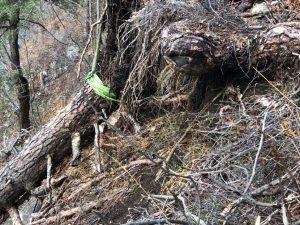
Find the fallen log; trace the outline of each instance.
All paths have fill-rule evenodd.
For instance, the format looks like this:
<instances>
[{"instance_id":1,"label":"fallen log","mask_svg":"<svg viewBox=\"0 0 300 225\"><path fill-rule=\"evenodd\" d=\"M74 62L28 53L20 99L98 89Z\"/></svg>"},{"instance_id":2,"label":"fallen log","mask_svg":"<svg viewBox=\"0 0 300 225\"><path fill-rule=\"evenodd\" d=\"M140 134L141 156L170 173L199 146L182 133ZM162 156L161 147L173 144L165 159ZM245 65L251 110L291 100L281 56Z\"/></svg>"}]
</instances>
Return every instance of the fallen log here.
<instances>
[{"instance_id":1,"label":"fallen log","mask_svg":"<svg viewBox=\"0 0 300 225\"><path fill-rule=\"evenodd\" d=\"M109 106L106 101L95 94L89 86L84 86L82 90L74 97L72 101L53 118L48 124L44 126L23 146L23 150L4 167L0 171L0 209L6 210L13 206L18 205L21 196L29 192L39 184L41 180L45 177L47 170L47 155L51 156L53 162L53 166L57 165L63 157L71 153L71 135L76 132L83 134L93 127L93 123L98 119L94 112L101 112L103 108L108 114L113 111L116 107ZM115 0L106 0L107 7L105 15L110 19L106 23L107 28L105 31L109 39L100 51L103 57L100 68L102 74L107 74L105 67L109 66L116 53L114 51L117 40L116 31L121 24L123 19L129 16L132 11L139 4L132 4L132 1L117 1L118 5L114 5ZM112 81L111 84L112 85L117 81ZM127 9L120 11L119 8Z\"/></svg>"},{"instance_id":2,"label":"fallen log","mask_svg":"<svg viewBox=\"0 0 300 225\"><path fill-rule=\"evenodd\" d=\"M300 22L292 22L280 23L266 28L262 31L259 29L254 29L242 32L239 27L235 30L231 28L214 31L210 31L206 24L198 24L191 27L192 21L182 21L171 24L162 31L163 42L162 43L163 53L168 64L172 65L174 70L188 76L199 77L189 96L189 109L198 109L205 98L206 91L210 83L214 83L218 80L226 79L237 71L238 71L240 78L247 76L250 77L256 71L251 68L263 68L266 74L273 77L278 76L282 76L282 72L280 68L294 68L300 58L296 54L300 52Z\"/></svg>"},{"instance_id":3,"label":"fallen log","mask_svg":"<svg viewBox=\"0 0 300 225\"><path fill-rule=\"evenodd\" d=\"M214 31L209 30L206 23L191 26L191 21L182 21L171 24L162 31L163 44L162 42L163 53L168 63L173 64L176 70L192 75L206 75L213 70L228 69L242 69L250 65L264 64L273 63L275 66L281 63L290 62L295 62L297 58L294 53L300 52L300 22L291 22L281 23L261 29L250 29L243 32L237 26L236 31L230 27Z\"/></svg>"},{"instance_id":4,"label":"fallen log","mask_svg":"<svg viewBox=\"0 0 300 225\"><path fill-rule=\"evenodd\" d=\"M23 150L4 167L0 172L0 208L6 208L11 205L14 205L21 195L22 196L25 192L30 193L31 190L38 185L41 180L45 177L47 169L47 155L52 155L54 164L61 161L64 156L71 153L71 136L73 132L85 132L95 119L95 114L92 108L93 106L100 111L99 106L106 101L103 100L96 95L86 86L82 91L78 93L72 101L62 110L61 110L53 120L43 127L31 138L29 142L24 145Z\"/></svg>"}]
</instances>

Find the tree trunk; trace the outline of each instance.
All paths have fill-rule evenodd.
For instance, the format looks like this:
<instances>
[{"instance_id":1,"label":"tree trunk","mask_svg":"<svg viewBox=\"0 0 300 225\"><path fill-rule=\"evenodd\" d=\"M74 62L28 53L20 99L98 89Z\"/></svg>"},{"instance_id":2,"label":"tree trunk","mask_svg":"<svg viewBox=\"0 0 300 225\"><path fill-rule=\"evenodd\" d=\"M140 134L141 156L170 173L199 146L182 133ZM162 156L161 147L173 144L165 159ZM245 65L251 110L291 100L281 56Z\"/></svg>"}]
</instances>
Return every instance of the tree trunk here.
<instances>
[{"instance_id":1,"label":"tree trunk","mask_svg":"<svg viewBox=\"0 0 300 225\"><path fill-rule=\"evenodd\" d=\"M189 22L184 22L180 21L170 25L163 30L163 53L167 62L172 65L175 71L179 71L187 76L198 77L196 83L190 93L189 109L194 110L198 109L205 98L205 94L208 83L215 83L231 76L238 71L238 73L241 78L246 76L251 77L251 73L256 73L253 67L258 69L263 68L265 76L272 79L278 74L282 75L280 68L284 65L285 68L292 68L299 63L299 58L296 53L300 52L300 22L289 22L277 24L271 27L267 27L264 31L254 30L245 32L242 37L238 37L240 33L232 27L213 32L207 32L206 24L200 24L196 27L189 27ZM185 30L193 30L189 33Z\"/></svg>"},{"instance_id":2,"label":"tree trunk","mask_svg":"<svg viewBox=\"0 0 300 225\"><path fill-rule=\"evenodd\" d=\"M55 118L32 137L29 142L25 143L23 150L4 167L0 172L0 207L5 208L10 205L15 204L19 197L33 188L43 179L46 174L47 164L47 155L52 155L54 164L61 161L64 156L71 153L71 134L76 131L83 133L87 128L87 126L92 126L92 122L95 118L91 103L95 107L106 102L97 96L86 86L63 110L59 112ZM101 111L98 107L97 110Z\"/></svg>"},{"instance_id":3,"label":"tree trunk","mask_svg":"<svg viewBox=\"0 0 300 225\"><path fill-rule=\"evenodd\" d=\"M133 12L141 6L141 0L128 1L114 0L107 0L108 5L110 6L107 17L108 22L105 30L107 37L106 41L104 45L103 53L102 62L103 67L101 72L107 74L113 82L111 82L110 87L114 93L119 93L123 88L129 73L129 68L131 56L127 54L124 58L129 62L124 63L121 65L119 65L120 58L116 57L118 52L122 51L119 46L117 37L119 37L122 35L122 31L119 30L119 28L125 21L129 19L132 12Z\"/></svg>"},{"instance_id":4,"label":"tree trunk","mask_svg":"<svg viewBox=\"0 0 300 225\"><path fill-rule=\"evenodd\" d=\"M19 120L20 128L26 130L30 129L30 97L29 84L27 78L23 74L21 67L18 41L19 39L19 10L16 10L13 17L10 21L10 35L9 39L11 63L11 67L14 73L13 75L18 91L18 98L20 107L19 114Z\"/></svg>"},{"instance_id":5,"label":"tree trunk","mask_svg":"<svg viewBox=\"0 0 300 225\"><path fill-rule=\"evenodd\" d=\"M163 30L163 54L167 57L168 61L174 65L175 69L188 74L195 75L200 75L208 73L215 69L239 69L244 68L250 65L259 64L259 65L271 63L277 65L281 63L288 62L293 64L297 58L293 53L300 51L300 22L292 22L280 23L270 27L266 27L264 31L258 30L252 30L252 32L245 32L242 37L237 37L242 34L230 27L227 30L221 29L215 32L207 32L207 25L201 24L196 28L188 26L189 22L178 22L170 25ZM193 30L193 32L186 32L186 30Z\"/></svg>"}]
</instances>

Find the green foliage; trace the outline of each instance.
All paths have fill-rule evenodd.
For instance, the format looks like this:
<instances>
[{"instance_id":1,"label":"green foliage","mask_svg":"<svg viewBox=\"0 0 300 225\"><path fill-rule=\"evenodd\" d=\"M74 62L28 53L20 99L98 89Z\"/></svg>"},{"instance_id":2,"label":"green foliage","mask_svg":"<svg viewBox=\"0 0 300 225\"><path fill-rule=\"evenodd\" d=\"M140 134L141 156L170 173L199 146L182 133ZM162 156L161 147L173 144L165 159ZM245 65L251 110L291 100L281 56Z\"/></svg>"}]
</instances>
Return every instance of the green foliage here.
<instances>
[{"instance_id":1,"label":"green foliage","mask_svg":"<svg viewBox=\"0 0 300 225\"><path fill-rule=\"evenodd\" d=\"M20 14L19 16L24 18L28 17L31 13L35 11L37 4L40 0L28 0L20 2L15 0L11 1L12 0L0 0L0 25L8 25L8 21L13 19L17 16L19 15L17 13L19 10ZM4 30L0 33L1 34L0 41L0 48L2 48L7 42L7 40L9 33Z\"/></svg>"},{"instance_id":2,"label":"green foliage","mask_svg":"<svg viewBox=\"0 0 300 225\"><path fill-rule=\"evenodd\" d=\"M0 0L0 21L1 23L6 21L10 19L16 11L18 7L19 4L14 1L4 0Z\"/></svg>"},{"instance_id":3,"label":"green foliage","mask_svg":"<svg viewBox=\"0 0 300 225\"><path fill-rule=\"evenodd\" d=\"M20 16L22 18L26 18L36 11L37 7L38 4L40 0L26 0L21 2L16 0L0 0L0 25L8 25L8 21L14 19L17 15L18 10L20 13L19 17ZM8 38L9 32L5 32L5 30L4 29L0 30L0 35L1 33L0 42L0 48L1 48L7 44L7 40Z\"/></svg>"},{"instance_id":4,"label":"green foliage","mask_svg":"<svg viewBox=\"0 0 300 225\"><path fill-rule=\"evenodd\" d=\"M23 5L22 3L21 12L21 17L27 17L34 12L36 12L38 3L41 1L39 0L26 0L28 1L24 1Z\"/></svg>"},{"instance_id":5,"label":"green foliage","mask_svg":"<svg viewBox=\"0 0 300 225\"><path fill-rule=\"evenodd\" d=\"M17 10L20 10L21 16L23 16L25 17L29 15L36 6L39 1L40 0L28 0L20 2L15 0L16 1L6 0L0 0L0 23L6 22L7 21L13 18L16 14Z\"/></svg>"}]
</instances>

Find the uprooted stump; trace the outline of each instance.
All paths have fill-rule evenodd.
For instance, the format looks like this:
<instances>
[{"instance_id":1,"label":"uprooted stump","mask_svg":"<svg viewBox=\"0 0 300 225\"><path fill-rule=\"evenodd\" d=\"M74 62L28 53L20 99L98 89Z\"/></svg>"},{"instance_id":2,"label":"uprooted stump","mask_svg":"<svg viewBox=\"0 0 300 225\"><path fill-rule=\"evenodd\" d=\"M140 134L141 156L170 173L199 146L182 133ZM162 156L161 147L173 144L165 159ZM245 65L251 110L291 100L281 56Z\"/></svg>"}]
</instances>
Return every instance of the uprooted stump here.
<instances>
[{"instance_id":1,"label":"uprooted stump","mask_svg":"<svg viewBox=\"0 0 300 225\"><path fill-rule=\"evenodd\" d=\"M168 97L172 98L184 93L190 95L189 109L198 109L202 102L209 82L215 82L219 80L224 83L234 73L239 73L240 77L251 77L256 72L252 68L264 69L267 75L276 74L279 65L284 64L294 65L298 57L291 53L299 51L299 21L278 23L273 25L266 21L253 20L250 24L243 20L240 15L229 6L225 6L219 10L215 11L196 1L171 2L167 1L154 4L149 3L129 19L121 28L118 58L116 66L116 74L126 67L129 73L120 75L121 80L127 80L123 93L124 104L128 107L133 114L140 115L147 111L148 104L146 102L148 97L153 96ZM164 107L159 100L156 109ZM153 106L153 98L149 105Z\"/></svg>"}]
</instances>

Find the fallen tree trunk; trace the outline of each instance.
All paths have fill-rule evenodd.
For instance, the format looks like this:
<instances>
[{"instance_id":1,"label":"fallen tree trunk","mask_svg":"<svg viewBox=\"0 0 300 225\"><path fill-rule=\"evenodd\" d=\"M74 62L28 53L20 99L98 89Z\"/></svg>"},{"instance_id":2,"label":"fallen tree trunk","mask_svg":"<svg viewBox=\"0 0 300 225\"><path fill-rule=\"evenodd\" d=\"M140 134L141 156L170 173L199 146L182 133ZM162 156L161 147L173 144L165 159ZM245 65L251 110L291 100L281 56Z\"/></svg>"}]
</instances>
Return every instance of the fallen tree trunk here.
<instances>
[{"instance_id":1,"label":"fallen tree trunk","mask_svg":"<svg viewBox=\"0 0 300 225\"><path fill-rule=\"evenodd\" d=\"M227 29L213 32L209 31L206 24L199 24L195 27L188 26L192 21L180 21L169 26L162 31L163 43L162 45L167 62L173 66L174 70L196 78L195 84L190 92L188 105L191 110L198 109L205 99L205 94L209 84L219 82L223 79L230 80L230 76L234 77L235 71L238 71L240 79L245 76L251 77L251 73L257 72L253 68L263 68L266 76L270 75L274 78L278 74L282 77L282 72L280 68L294 68L299 62L300 42L300 22L294 22L280 23L270 27L260 32L256 29L241 34L238 29L234 30ZM216 73L223 76L215 76Z\"/></svg>"},{"instance_id":2,"label":"fallen tree trunk","mask_svg":"<svg viewBox=\"0 0 300 225\"><path fill-rule=\"evenodd\" d=\"M251 65L265 65L271 62L275 68L278 64L297 60L298 57L294 54L300 52L300 22L292 22L280 23L272 26L266 27L262 31L262 27L254 29L249 27L247 32L242 32L237 26L236 30L230 27L216 31L208 31L207 24L197 24L197 26L191 26L191 21L182 21L171 24L162 31L163 42L162 46L164 50L163 52L169 62L173 64L177 70L193 75L204 75L215 69L241 69Z\"/></svg>"},{"instance_id":3,"label":"fallen tree trunk","mask_svg":"<svg viewBox=\"0 0 300 225\"><path fill-rule=\"evenodd\" d=\"M95 119L95 115L91 104L97 106L106 102L96 95L86 86L64 109L60 111L52 121L43 127L32 137L28 143L25 143L23 150L4 167L0 172L0 207L5 208L16 203L20 196L36 187L38 184L45 176L47 168L47 155L51 155L54 162L59 162L66 155L71 153L71 136L73 132L84 132L92 123ZM98 107L97 110L102 111Z\"/></svg>"}]
</instances>

